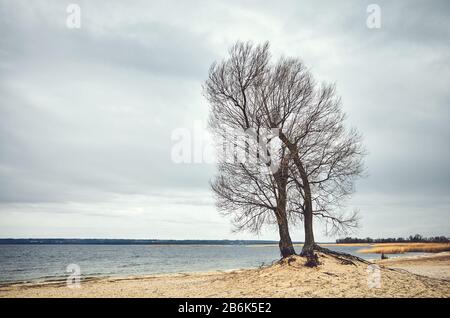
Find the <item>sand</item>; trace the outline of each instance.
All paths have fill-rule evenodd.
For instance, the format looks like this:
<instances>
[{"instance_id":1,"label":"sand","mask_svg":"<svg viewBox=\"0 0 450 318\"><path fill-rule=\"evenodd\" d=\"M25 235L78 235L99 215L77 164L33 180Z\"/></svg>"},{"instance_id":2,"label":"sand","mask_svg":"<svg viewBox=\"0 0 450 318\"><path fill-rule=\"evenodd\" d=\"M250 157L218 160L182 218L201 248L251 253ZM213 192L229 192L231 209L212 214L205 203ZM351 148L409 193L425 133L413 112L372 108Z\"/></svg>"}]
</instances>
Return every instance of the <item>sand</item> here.
<instances>
[{"instance_id":1,"label":"sand","mask_svg":"<svg viewBox=\"0 0 450 318\"><path fill-rule=\"evenodd\" d=\"M444 253L440 253L423 256L407 257L395 258L384 260L375 261L377 262L375 263L392 268L403 269L416 274L430 277L438 279L442 279L450 281L450 252L446 252Z\"/></svg>"},{"instance_id":2,"label":"sand","mask_svg":"<svg viewBox=\"0 0 450 318\"><path fill-rule=\"evenodd\" d=\"M100 278L81 282L80 288L68 288L64 282L58 282L39 284L22 284L4 285L0 287L0 297L450 297L449 271L450 267L450 253L440 253L434 256L409 259L399 259L380 261L378 267L355 261L355 265L344 265L337 259L328 255L320 254L321 265L317 268L307 268L303 265L306 259L296 256L287 261L280 262L267 267L227 272L193 273L188 274L158 275L122 278Z\"/></svg>"}]
</instances>

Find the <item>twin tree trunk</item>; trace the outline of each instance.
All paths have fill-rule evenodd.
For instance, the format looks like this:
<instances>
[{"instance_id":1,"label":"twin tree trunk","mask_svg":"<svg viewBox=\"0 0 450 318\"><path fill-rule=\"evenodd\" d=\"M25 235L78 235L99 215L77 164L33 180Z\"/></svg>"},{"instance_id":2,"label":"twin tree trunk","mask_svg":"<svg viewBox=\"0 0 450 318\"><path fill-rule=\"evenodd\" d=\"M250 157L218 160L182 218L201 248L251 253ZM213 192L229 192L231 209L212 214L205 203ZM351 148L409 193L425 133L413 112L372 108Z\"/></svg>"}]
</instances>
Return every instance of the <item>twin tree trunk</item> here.
<instances>
[{"instance_id":1,"label":"twin tree trunk","mask_svg":"<svg viewBox=\"0 0 450 318\"><path fill-rule=\"evenodd\" d=\"M301 255L309 258L314 263L313 258L315 259L314 254L314 250L316 246L314 238L313 227L313 211L310 185L306 171L303 166L299 158L297 146L289 141L289 139L283 134L285 133L280 132L279 136L283 143L288 148L293 159L294 163L298 170L302 183L304 192L305 208L303 212L303 219L305 235L305 241L302 250ZM316 264L312 264L312 266L316 266Z\"/></svg>"}]
</instances>

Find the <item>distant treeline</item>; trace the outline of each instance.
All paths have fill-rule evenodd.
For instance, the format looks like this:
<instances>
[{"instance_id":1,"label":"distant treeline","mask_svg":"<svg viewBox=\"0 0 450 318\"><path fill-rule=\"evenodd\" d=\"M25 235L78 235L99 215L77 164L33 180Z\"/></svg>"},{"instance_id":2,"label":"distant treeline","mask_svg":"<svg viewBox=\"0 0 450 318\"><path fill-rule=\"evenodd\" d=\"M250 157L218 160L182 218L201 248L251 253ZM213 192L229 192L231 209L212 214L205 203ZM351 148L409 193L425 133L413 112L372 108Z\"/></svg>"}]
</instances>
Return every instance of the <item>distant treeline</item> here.
<instances>
[{"instance_id":1,"label":"distant treeline","mask_svg":"<svg viewBox=\"0 0 450 318\"><path fill-rule=\"evenodd\" d=\"M379 238L373 239L369 237L365 238L356 238L348 237L341 239L336 239L336 243L340 244L341 243L395 243L412 242L416 243L417 242L442 243L450 242L450 238L443 236L428 237L424 237L419 234L413 236L412 235L407 238L400 237L398 238Z\"/></svg>"},{"instance_id":2,"label":"distant treeline","mask_svg":"<svg viewBox=\"0 0 450 318\"><path fill-rule=\"evenodd\" d=\"M46 239L14 239L8 238L6 239L0 239L0 244L72 244L95 245L170 245L236 245L246 245L269 244L276 244L279 242L273 241L249 240L171 240L143 239L142 240L136 239Z\"/></svg>"}]
</instances>

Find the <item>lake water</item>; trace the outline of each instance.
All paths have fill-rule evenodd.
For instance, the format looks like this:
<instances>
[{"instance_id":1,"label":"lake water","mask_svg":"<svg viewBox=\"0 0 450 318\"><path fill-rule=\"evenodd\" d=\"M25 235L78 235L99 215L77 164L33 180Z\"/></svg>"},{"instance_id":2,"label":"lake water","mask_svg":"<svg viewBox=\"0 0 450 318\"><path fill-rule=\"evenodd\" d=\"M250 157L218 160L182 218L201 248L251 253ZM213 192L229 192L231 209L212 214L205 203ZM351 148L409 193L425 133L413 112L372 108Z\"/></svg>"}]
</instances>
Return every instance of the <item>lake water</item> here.
<instances>
[{"instance_id":1,"label":"lake water","mask_svg":"<svg viewBox=\"0 0 450 318\"><path fill-rule=\"evenodd\" d=\"M39 281L61 279L67 278L69 274L66 270L69 264L77 264L80 268L82 277L101 276L127 276L163 273L171 273L205 271L226 270L257 267L263 264L269 264L279 259L279 251L277 246L233 245L210 246L206 245L65 245L0 245L0 282L33 281ZM376 259L381 257L377 254L361 254L356 251L365 247L363 246L331 246L327 248L352 254L367 259ZM295 247L299 253L301 247Z\"/></svg>"}]
</instances>

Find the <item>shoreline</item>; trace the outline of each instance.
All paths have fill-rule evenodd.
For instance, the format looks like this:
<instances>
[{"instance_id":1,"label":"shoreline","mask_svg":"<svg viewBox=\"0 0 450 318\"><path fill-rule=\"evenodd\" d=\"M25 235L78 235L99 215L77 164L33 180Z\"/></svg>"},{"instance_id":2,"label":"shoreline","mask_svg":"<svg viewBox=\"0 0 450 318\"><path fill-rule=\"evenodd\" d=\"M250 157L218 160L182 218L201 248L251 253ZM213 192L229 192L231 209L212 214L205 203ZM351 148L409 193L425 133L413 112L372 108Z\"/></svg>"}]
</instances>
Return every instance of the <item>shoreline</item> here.
<instances>
[{"instance_id":1,"label":"shoreline","mask_svg":"<svg viewBox=\"0 0 450 318\"><path fill-rule=\"evenodd\" d=\"M450 297L450 253L445 252L425 256L403 257L375 262L380 268L381 283L379 288L368 288L368 265L360 262L354 265L343 265L333 257L321 254L322 265L317 268L307 268L303 266L305 259L299 256L292 257L293 262L282 261L260 268L178 273L172 273L114 277L94 277L81 280L81 288L67 288L66 280L36 283L13 283L6 285L0 285L0 297L169 297L336 297Z\"/></svg>"},{"instance_id":2,"label":"shoreline","mask_svg":"<svg viewBox=\"0 0 450 318\"><path fill-rule=\"evenodd\" d=\"M81 276L80 279L81 283L86 282L98 281L107 280L120 280L139 279L158 278L162 277L164 278L179 277L195 275L200 275L223 274L248 270L256 269L259 267L250 267L246 268L244 267L242 268L238 268L222 270L219 269L215 270L176 272L156 273L143 274L135 275L95 275ZM67 280L68 276L64 276L64 278L57 279L59 278L44 280L39 279L27 281L22 281L0 282L0 298L1 296L1 289L4 287L8 287L17 286L22 287L26 286L33 287L57 285L65 284Z\"/></svg>"},{"instance_id":3,"label":"shoreline","mask_svg":"<svg viewBox=\"0 0 450 318\"><path fill-rule=\"evenodd\" d=\"M134 275L130 274L89 274L85 276L81 275L80 280L85 282L99 280L120 280L140 278L159 277L166 277L192 275L200 275L217 274L250 270L254 270L273 265L280 260L276 259L271 262L257 266L241 267L226 269L194 270L166 272L143 273ZM15 286L35 286L56 284L57 285L67 282L68 275L63 276L43 277L27 280L8 281L0 282L0 294L2 287ZM444 254L448 252L443 252L439 253L417 253L420 255L402 254L395 254L395 256L391 256L387 259L383 260L379 258L365 259L367 261L374 264L386 265L398 261L408 261L421 258L430 259L434 258L438 254Z\"/></svg>"}]
</instances>

